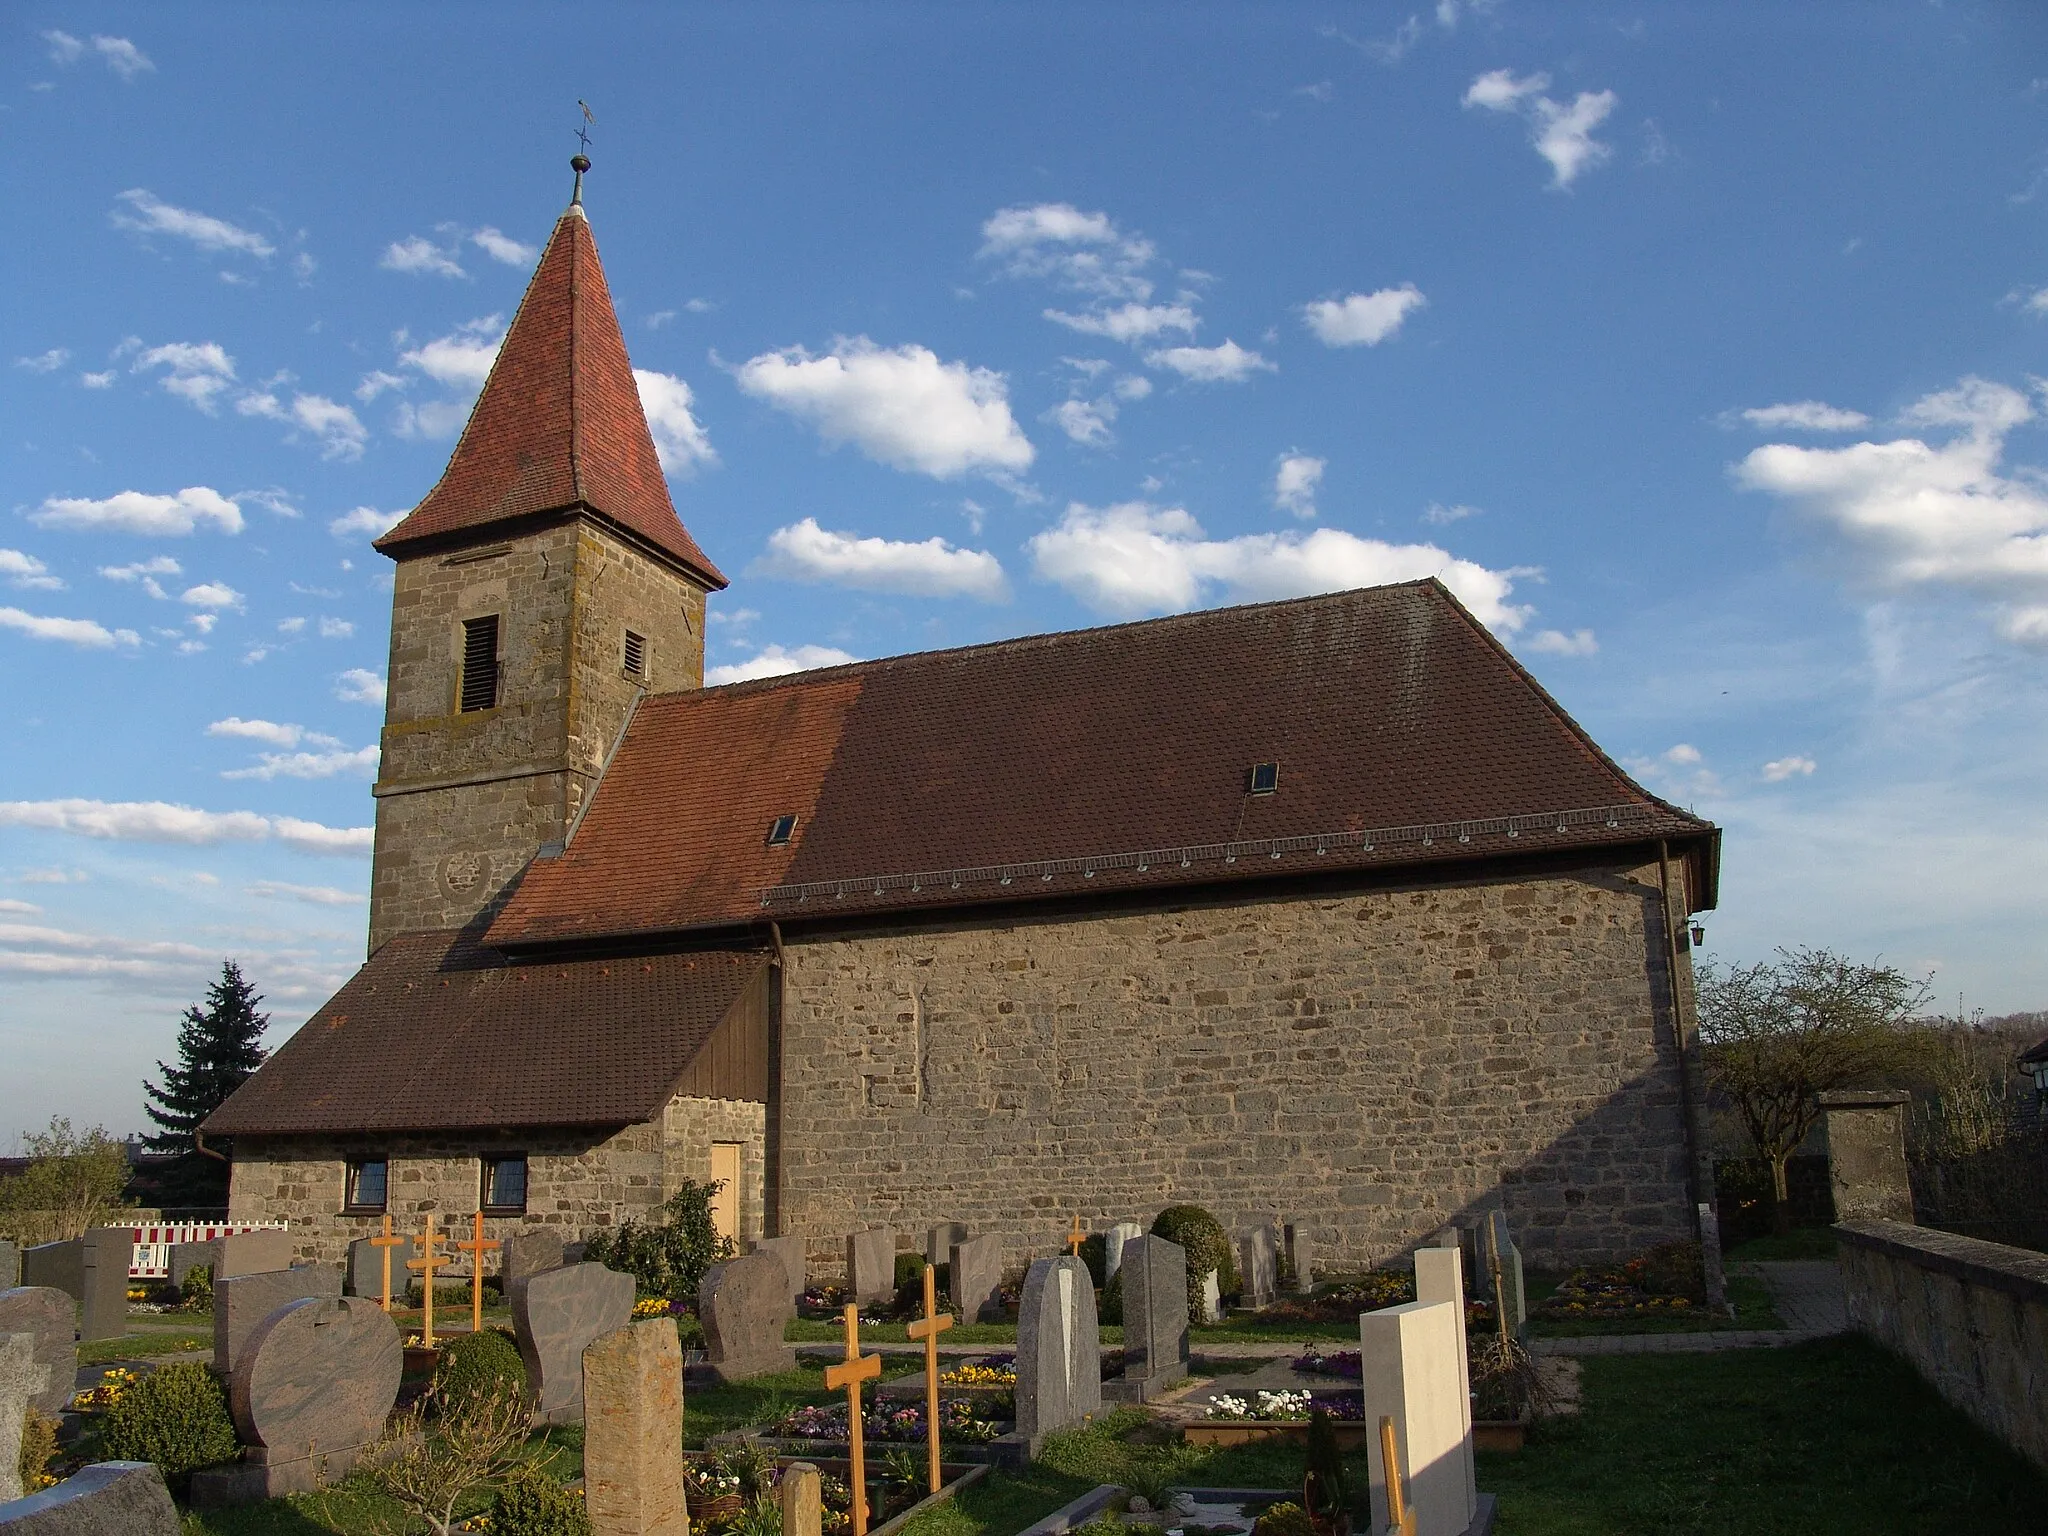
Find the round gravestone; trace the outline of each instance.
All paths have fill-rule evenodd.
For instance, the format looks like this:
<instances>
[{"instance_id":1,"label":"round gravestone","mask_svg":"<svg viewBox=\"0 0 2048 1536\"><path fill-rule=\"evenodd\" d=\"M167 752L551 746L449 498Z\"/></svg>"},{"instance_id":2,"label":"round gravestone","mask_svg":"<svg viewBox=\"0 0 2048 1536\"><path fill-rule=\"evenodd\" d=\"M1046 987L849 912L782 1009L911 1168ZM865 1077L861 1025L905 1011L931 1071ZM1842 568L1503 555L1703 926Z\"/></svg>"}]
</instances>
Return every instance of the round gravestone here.
<instances>
[{"instance_id":1,"label":"round gravestone","mask_svg":"<svg viewBox=\"0 0 2048 1536\"><path fill-rule=\"evenodd\" d=\"M230 1402L243 1443L265 1446L275 1461L323 1449L338 1451L364 1445L379 1434L396 1400L402 1369L402 1349L397 1327L376 1302L365 1298L320 1297L295 1301L274 1312L259 1325L230 1375Z\"/></svg>"}]
</instances>

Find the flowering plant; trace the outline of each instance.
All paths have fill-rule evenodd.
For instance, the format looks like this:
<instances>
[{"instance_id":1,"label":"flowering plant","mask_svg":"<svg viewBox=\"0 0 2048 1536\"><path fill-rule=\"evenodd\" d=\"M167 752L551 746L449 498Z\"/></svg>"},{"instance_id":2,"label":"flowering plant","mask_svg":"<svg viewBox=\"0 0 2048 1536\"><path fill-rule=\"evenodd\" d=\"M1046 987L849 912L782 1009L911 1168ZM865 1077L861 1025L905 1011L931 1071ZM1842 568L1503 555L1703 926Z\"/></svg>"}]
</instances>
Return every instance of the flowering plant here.
<instances>
[{"instance_id":1,"label":"flowering plant","mask_svg":"<svg viewBox=\"0 0 2048 1536\"><path fill-rule=\"evenodd\" d=\"M132 1387L139 1378L137 1373L124 1367L104 1371L97 1385L75 1394L71 1406L74 1411L87 1412L103 1411L119 1401L128 1388Z\"/></svg>"},{"instance_id":2,"label":"flowering plant","mask_svg":"<svg viewBox=\"0 0 2048 1536\"><path fill-rule=\"evenodd\" d=\"M1204 1409L1207 1417L1225 1420L1270 1421L1306 1420L1311 1402L1311 1394L1306 1391L1283 1390L1277 1391L1260 1390L1251 1402L1235 1394L1220 1394Z\"/></svg>"}]
</instances>

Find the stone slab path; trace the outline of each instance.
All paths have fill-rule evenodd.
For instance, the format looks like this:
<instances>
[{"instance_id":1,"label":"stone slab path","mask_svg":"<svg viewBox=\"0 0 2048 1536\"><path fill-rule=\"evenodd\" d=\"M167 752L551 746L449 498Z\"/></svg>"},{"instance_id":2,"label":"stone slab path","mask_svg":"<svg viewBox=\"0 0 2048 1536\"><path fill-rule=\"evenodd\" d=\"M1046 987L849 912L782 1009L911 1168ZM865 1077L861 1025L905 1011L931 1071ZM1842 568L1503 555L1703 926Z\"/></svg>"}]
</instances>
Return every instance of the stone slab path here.
<instances>
[{"instance_id":1,"label":"stone slab path","mask_svg":"<svg viewBox=\"0 0 2048 1536\"><path fill-rule=\"evenodd\" d=\"M1760 1262L1736 1267L1736 1271L1762 1279L1771 1294L1774 1309L1786 1326L1782 1329L1597 1336L1534 1340L1529 1352L1539 1356L1579 1356L1713 1352L1734 1349L1784 1346L1846 1332L1847 1322L1843 1286L1838 1266L1832 1261Z\"/></svg>"}]
</instances>

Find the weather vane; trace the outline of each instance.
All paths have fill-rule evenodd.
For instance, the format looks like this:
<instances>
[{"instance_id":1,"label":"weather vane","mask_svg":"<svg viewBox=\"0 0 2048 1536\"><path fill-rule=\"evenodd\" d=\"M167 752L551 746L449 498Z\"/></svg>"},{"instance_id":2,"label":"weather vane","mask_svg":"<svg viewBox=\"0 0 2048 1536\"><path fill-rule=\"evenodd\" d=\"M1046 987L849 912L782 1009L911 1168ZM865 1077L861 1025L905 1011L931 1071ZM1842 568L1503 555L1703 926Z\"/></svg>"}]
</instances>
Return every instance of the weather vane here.
<instances>
[{"instance_id":1,"label":"weather vane","mask_svg":"<svg viewBox=\"0 0 2048 1536\"><path fill-rule=\"evenodd\" d=\"M595 125L594 115L586 102L579 98L578 105L581 111L583 121L576 132L582 151L586 157L590 139L589 128Z\"/></svg>"},{"instance_id":2,"label":"weather vane","mask_svg":"<svg viewBox=\"0 0 2048 1536\"><path fill-rule=\"evenodd\" d=\"M590 140L589 128L595 125L594 115L586 102L580 99L578 103L582 116L577 132L580 147L578 154L572 157L571 166L576 175L571 206L579 206L581 202L581 186L583 174L591 167L587 152Z\"/></svg>"}]
</instances>

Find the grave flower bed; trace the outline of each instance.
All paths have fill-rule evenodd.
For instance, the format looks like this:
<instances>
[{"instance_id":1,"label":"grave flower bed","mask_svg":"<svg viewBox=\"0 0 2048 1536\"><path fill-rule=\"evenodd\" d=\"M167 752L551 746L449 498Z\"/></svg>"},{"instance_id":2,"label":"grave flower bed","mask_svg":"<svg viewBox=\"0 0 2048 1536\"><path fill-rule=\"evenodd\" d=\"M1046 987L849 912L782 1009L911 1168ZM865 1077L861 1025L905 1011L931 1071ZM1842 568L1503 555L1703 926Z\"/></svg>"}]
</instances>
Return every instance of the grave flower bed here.
<instances>
[{"instance_id":1,"label":"grave flower bed","mask_svg":"<svg viewBox=\"0 0 2048 1536\"><path fill-rule=\"evenodd\" d=\"M793 1458L779 1459L758 1443L744 1443L721 1450L683 1453L684 1475L691 1529L716 1536L779 1528L779 1485L785 1468ZM929 1499L925 1458L903 1450L870 1457L866 1470L870 1532L905 1515ZM820 1471L821 1527L824 1533L844 1533L850 1530L852 1497L845 1462L805 1456ZM946 1483L942 1498L983 1474L986 1468L949 1464L941 1467Z\"/></svg>"},{"instance_id":2,"label":"grave flower bed","mask_svg":"<svg viewBox=\"0 0 2048 1536\"><path fill-rule=\"evenodd\" d=\"M1307 1390L1259 1390L1248 1398L1237 1394L1219 1394L1205 1409L1205 1417L1221 1422L1306 1423L1312 1410L1320 1410L1337 1421L1361 1421L1365 1417L1362 1399L1358 1394L1347 1392L1318 1393Z\"/></svg>"},{"instance_id":3,"label":"grave flower bed","mask_svg":"<svg viewBox=\"0 0 2048 1536\"><path fill-rule=\"evenodd\" d=\"M845 1405L821 1404L796 1408L765 1429L772 1438L844 1443L849 1432ZM926 1438L924 1405L920 1404L866 1406L863 1415L864 1437L870 1440L894 1442L921 1442ZM1006 1425L977 1413L977 1403L961 1398L942 1400L940 1429L941 1440L967 1444L987 1444L1003 1433Z\"/></svg>"},{"instance_id":4,"label":"grave flower bed","mask_svg":"<svg viewBox=\"0 0 2048 1536\"><path fill-rule=\"evenodd\" d=\"M971 1388L1014 1388L1016 1380L1015 1354L998 1354L963 1363L941 1374L940 1386Z\"/></svg>"},{"instance_id":5,"label":"grave flower bed","mask_svg":"<svg viewBox=\"0 0 2048 1536\"><path fill-rule=\"evenodd\" d=\"M1700 1310L1690 1298L1680 1295L1654 1294L1643 1289L1640 1279L1625 1266L1617 1269L1582 1269L1574 1271L1535 1311L1537 1316L1560 1319L1577 1318L1620 1318L1687 1315Z\"/></svg>"}]
</instances>

